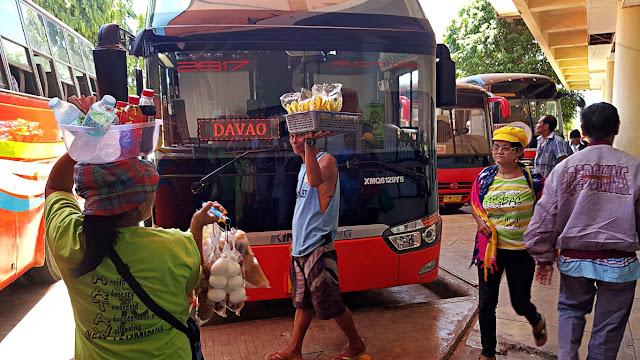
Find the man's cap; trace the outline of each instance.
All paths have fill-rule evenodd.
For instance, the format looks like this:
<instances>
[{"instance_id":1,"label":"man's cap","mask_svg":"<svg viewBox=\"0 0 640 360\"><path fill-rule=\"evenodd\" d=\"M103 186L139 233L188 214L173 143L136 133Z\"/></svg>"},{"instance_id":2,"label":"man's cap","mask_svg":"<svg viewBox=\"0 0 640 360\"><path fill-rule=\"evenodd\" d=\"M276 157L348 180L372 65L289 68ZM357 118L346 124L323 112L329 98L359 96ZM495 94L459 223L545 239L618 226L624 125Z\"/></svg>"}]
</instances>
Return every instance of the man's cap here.
<instances>
[{"instance_id":1,"label":"man's cap","mask_svg":"<svg viewBox=\"0 0 640 360\"><path fill-rule=\"evenodd\" d=\"M136 158L103 164L91 164L79 163L74 166L74 179L77 194L85 199L83 214L107 216L121 214L134 209L146 201L156 190L159 178L155 165L147 161Z\"/></svg>"},{"instance_id":2,"label":"man's cap","mask_svg":"<svg viewBox=\"0 0 640 360\"><path fill-rule=\"evenodd\" d=\"M499 140L511 142L516 143L520 143L524 147L526 147L528 143L528 138L524 130L516 127L507 126L494 130L492 140Z\"/></svg>"},{"instance_id":3,"label":"man's cap","mask_svg":"<svg viewBox=\"0 0 640 360\"><path fill-rule=\"evenodd\" d=\"M372 133L368 132L367 132L363 134L363 135L360 139L360 140L364 140L370 143L370 144L374 144L375 140L374 141L374 136Z\"/></svg>"}]
</instances>

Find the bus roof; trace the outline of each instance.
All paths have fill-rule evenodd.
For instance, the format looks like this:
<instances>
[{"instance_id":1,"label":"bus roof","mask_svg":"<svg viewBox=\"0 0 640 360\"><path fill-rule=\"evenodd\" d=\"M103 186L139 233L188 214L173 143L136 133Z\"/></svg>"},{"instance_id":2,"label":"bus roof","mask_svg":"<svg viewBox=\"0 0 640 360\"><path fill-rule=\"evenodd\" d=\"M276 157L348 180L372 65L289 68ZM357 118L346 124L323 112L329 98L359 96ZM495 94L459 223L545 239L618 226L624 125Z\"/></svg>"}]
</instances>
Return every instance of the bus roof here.
<instances>
[{"instance_id":1,"label":"bus roof","mask_svg":"<svg viewBox=\"0 0 640 360\"><path fill-rule=\"evenodd\" d=\"M154 51L170 51L168 44L181 41L194 41L209 42L209 50L214 42L226 42L232 44L253 42L286 44L291 48L302 51L306 47L313 48L317 42L322 48L334 44L337 50L342 44L345 49L353 49L353 43L377 43L388 51L404 48L406 53L436 53L435 35L417 0L300 0L296 1L280 0L224 0L212 2L204 0L180 1L157 0L150 3L144 39L147 45L154 44ZM135 42L134 55L141 55L139 40ZM318 29L326 29L320 35Z\"/></svg>"},{"instance_id":2,"label":"bus roof","mask_svg":"<svg viewBox=\"0 0 640 360\"><path fill-rule=\"evenodd\" d=\"M459 81L466 82L473 82L478 84L482 86L489 85L496 83L500 83L516 81L531 82L552 83L556 83L553 79L547 76L543 75L536 74L516 73L495 73L491 74L486 74L474 75L466 77L459 79Z\"/></svg>"},{"instance_id":3,"label":"bus roof","mask_svg":"<svg viewBox=\"0 0 640 360\"><path fill-rule=\"evenodd\" d=\"M471 93L484 94L488 96L488 95L487 91L483 88L479 86L459 81L458 79L456 82L456 91L461 91Z\"/></svg>"}]
</instances>

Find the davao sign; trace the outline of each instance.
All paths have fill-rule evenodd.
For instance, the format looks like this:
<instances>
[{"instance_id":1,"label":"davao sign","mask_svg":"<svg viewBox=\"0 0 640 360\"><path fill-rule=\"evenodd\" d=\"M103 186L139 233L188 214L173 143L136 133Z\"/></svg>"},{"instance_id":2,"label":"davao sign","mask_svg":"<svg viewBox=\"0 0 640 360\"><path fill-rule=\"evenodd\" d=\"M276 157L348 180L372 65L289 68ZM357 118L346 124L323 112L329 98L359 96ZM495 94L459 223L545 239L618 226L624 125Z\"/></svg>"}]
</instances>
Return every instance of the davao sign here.
<instances>
[{"instance_id":1,"label":"davao sign","mask_svg":"<svg viewBox=\"0 0 640 360\"><path fill-rule=\"evenodd\" d=\"M198 136L200 141L218 141L241 140L264 140L279 139L279 133L277 123L277 119L197 119L198 125Z\"/></svg>"}]
</instances>

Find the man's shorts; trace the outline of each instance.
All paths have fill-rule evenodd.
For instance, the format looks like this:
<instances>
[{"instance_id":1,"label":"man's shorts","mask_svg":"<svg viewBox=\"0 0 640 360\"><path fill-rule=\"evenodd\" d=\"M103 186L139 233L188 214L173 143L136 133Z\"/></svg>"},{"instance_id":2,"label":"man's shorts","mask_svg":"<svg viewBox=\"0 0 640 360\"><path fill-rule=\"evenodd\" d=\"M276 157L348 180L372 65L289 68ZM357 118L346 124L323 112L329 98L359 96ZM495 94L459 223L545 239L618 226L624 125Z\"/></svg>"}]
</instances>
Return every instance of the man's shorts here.
<instances>
[{"instance_id":1,"label":"man's shorts","mask_svg":"<svg viewBox=\"0 0 640 360\"><path fill-rule=\"evenodd\" d=\"M337 254L333 242L317 248L309 254L301 257L292 256L290 274L292 285L292 297L294 307L298 309L306 309L313 308L319 319L325 320L334 318L340 316L346 311L346 307L343 302L338 277Z\"/></svg>"}]
</instances>

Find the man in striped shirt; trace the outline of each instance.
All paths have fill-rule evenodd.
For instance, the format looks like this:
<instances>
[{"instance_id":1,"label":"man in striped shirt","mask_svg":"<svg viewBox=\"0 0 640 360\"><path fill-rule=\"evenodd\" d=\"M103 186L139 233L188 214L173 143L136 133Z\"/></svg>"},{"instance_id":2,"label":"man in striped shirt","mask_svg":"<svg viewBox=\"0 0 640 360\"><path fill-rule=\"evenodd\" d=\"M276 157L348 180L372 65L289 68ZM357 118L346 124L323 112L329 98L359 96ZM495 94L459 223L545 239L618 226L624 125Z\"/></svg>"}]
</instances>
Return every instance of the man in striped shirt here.
<instances>
[{"instance_id":1,"label":"man in striped shirt","mask_svg":"<svg viewBox=\"0 0 640 360\"><path fill-rule=\"evenodd\" d=\"M537 139L537 149L536 156L534 160L534 168L540 171L545 178L548 177L553 168L561 161L568 156L567 150L563 139L553 133L557 125L557 119L552 115L544 115L539 120L535 128L535 132L540 135Z\"/></svg>"}]
</instances>

